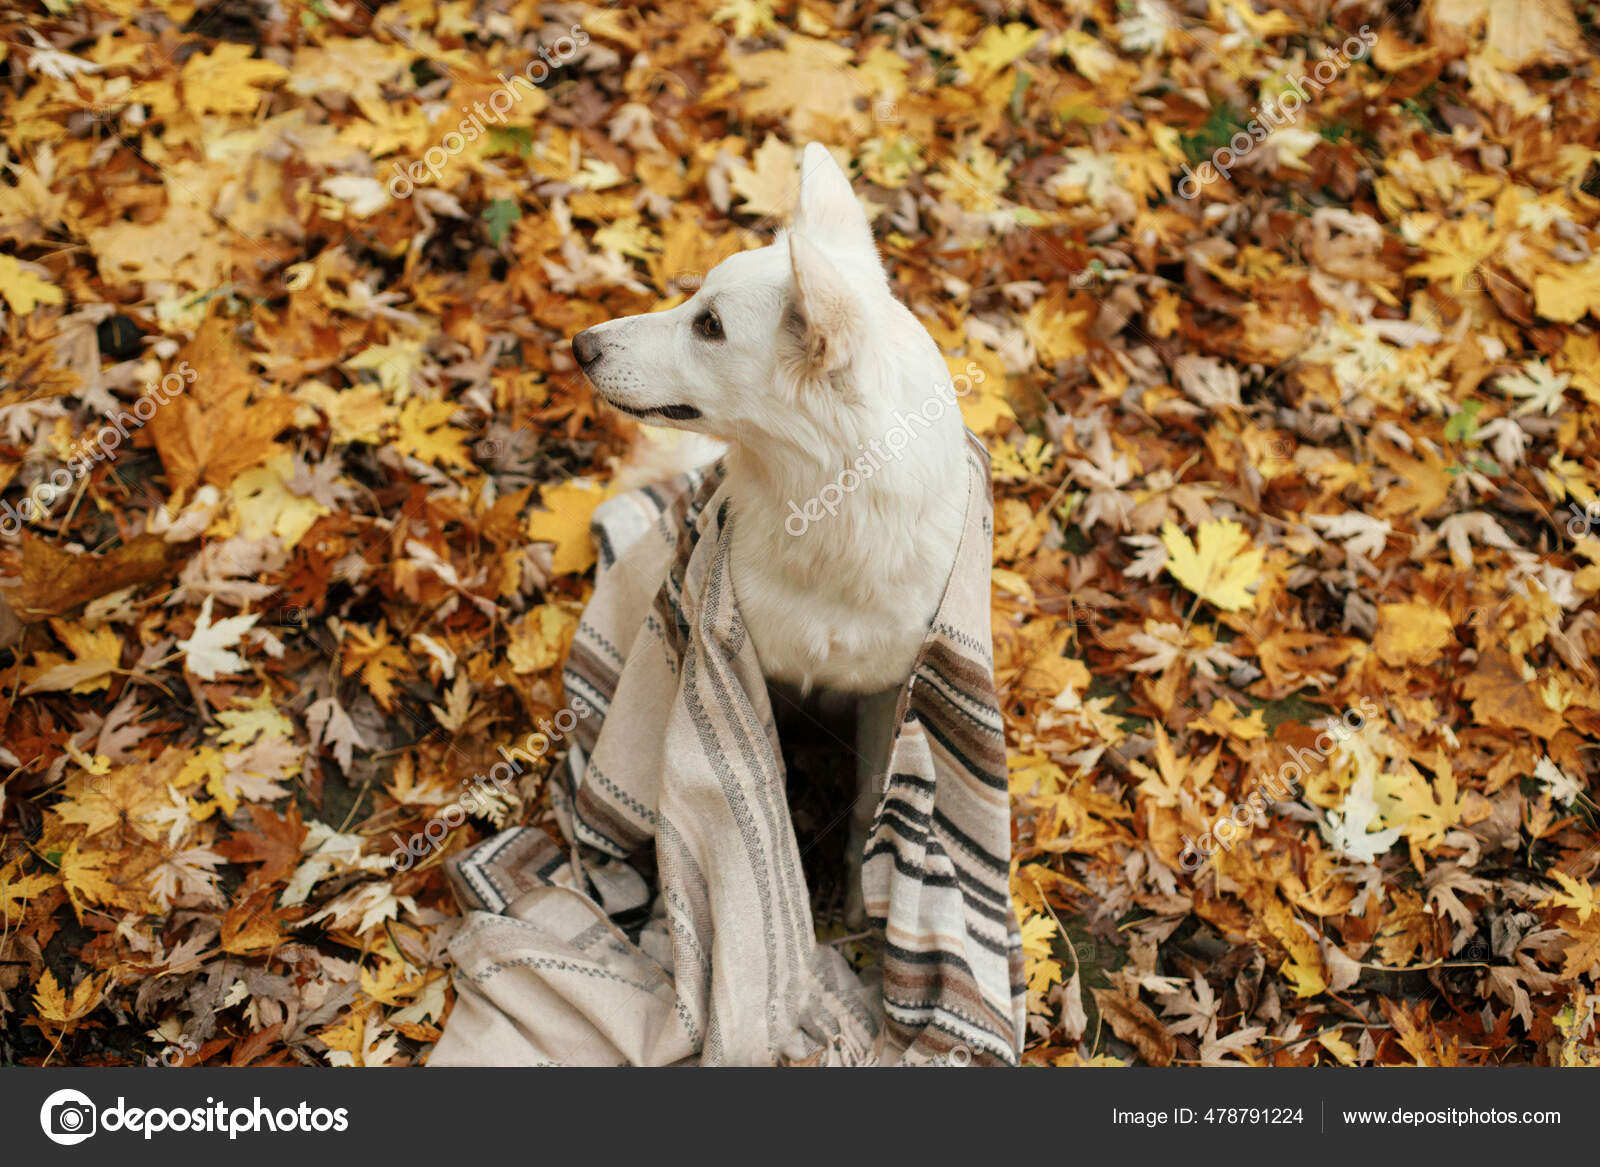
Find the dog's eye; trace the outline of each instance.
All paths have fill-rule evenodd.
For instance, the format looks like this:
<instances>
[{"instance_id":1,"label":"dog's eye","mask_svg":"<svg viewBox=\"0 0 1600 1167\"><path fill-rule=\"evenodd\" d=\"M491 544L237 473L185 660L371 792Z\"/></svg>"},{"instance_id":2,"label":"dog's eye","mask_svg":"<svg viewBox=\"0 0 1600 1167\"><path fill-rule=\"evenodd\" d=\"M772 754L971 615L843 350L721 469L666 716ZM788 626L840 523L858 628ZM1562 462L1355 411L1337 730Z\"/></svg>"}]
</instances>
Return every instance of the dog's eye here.
<instances>
[{"instance_id":1,"label":"dog's eye","mask_svg":"<svg viewBox=\"0 0 1600 1167\"><path fill-rule=\"evenodd\" d=\"M719 317L713 311L706 311L697 318L694 325L697 332L703 337L709 340L720 340L724 338L723 327Z\"/></svg>"}]
</instances>

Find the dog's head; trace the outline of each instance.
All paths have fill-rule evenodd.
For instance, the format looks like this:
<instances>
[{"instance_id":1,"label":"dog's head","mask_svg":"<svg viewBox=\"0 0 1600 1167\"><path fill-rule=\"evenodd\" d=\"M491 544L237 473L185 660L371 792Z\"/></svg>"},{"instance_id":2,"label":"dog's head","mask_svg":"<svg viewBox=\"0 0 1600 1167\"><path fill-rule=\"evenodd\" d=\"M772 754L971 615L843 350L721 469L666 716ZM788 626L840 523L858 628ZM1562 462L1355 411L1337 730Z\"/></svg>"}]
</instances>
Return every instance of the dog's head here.
<instances>
[{"instance_id":1,"label":"dog's head","mask_svg":"<svg viewBox=\"0 0 1600 1167\"><path fill-rule=\"evenodd\" d=\"M876 325L904 310L892 296L865 216L844 174L824 147L813 142L803 151L798 208L791 225L772 245L730 256L711 271L693 297L671 310L616 319L579 333L572 341L573 353L599 395L619 409L654 422L738 439L781 431L802 396L846 385Z\"/></svg>"}]
</instances>

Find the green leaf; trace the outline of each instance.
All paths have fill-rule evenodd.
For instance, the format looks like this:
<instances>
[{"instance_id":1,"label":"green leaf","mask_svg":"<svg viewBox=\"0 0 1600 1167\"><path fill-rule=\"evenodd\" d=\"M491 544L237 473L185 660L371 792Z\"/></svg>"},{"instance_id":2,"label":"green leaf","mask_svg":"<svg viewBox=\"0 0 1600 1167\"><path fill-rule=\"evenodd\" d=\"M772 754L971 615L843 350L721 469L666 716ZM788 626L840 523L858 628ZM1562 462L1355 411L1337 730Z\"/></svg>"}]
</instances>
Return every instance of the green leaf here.
<instances>
[{"instance_id":1,"label":"green leaf","mask_svg":"<svg viewBox=\"0 0 1600 1167\"><path fill-rule=\"evenodd\" d=\"M505 153L514 153L524 158L531 156L533 144L531 128L519 126L491 128L485 154L490 156Z\"/></svg>"},{"instance_id":2,"label":"green leaf","mask_svg":"<svg viewBox=\"0 0 1600 1167\"><path fill-rule=\"evenodd\" d=\"M1483 403L1477 400L1470 400L1465 403L1460 411L1450 417L1444 428L1444 436L1446 440L1456 442L1473 440L1477 430L1477 415L1481 411Z\"/></svg>"},{"instance_id":3,"label":"green leaf","mask_svg":"<svg viewBox=\"0 0 1600 1167\"><path fill-rule=\"evenodd\" d=\"M488 226L489 237L492 244L498 247L512 223L521 218L521 209L512 199L497 199L492 201L481 216Z\"/></svg>"},{"instance_id":4,"label":"green leaf","mask_svg":"<svg viewBox=\"0 0 1600 1167\"><path fill-rule=\"evenodd\" d=\"M1031 83L1031 77L1019 67L1010 99L1010 112L1014 121L1021 123L1024 119L1024 96Z\"/></svg>"}]
</instances>

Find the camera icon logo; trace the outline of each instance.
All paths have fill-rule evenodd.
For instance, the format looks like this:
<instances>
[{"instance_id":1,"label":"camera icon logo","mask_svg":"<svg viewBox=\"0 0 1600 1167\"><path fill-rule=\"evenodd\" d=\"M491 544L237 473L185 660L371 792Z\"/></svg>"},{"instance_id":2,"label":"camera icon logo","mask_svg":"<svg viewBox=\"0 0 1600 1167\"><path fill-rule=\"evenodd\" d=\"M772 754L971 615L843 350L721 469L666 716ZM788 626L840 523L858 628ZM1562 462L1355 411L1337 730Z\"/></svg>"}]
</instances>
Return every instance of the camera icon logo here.
<instances>
[{"instance_id":1,"label":"camera icon logo","mask_svg":"<svg viewBox=\"0 0 1600 1167\"><path fill-rule=\"evenodd\" d=\"M40 1124L46 1136L55 1143L62 1145L73 1145L83 1142L97 1132L97 1107L83 1092L71 1089L61 1089L46 1097L40 1111Z\"/></svg>"}]
</instances>

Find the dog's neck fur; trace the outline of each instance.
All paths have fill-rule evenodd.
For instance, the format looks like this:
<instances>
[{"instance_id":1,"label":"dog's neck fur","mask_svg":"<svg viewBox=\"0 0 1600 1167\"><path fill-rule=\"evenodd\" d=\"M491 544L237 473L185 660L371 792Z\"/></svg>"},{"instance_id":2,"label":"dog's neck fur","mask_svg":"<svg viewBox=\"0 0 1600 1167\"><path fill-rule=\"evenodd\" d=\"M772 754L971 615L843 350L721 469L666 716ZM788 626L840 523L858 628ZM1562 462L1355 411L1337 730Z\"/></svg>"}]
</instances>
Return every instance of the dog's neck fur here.
<instances>
[{"instance_id":1,"label":"dog's neck fur","mask_svg":"<svg viewBox=\"0 0 1600 1167\"><path fill-rule=\"evenodd\" d=\"M804 387L810 407L785 420L783 431L730 436L727 478L733 510L732 551L735 585L744 618L769 678L799 686L865 693L896 686L908 675L953 565L962 532L968 486L961 416L939 351L911 314L896 303L893 318L874 323L885 343L873 346L848 370ZM833 511L801 524L798 517L849 469L859 477L854 489L840 494ZM937 396L944 402L931 423L920 411ZM909 436L896 453L889 435L897 426Z\"/></svg>"}]
</instances>

